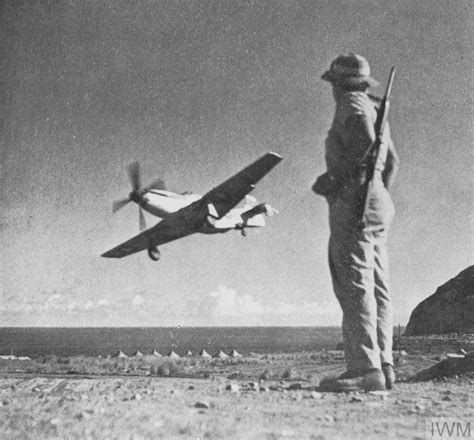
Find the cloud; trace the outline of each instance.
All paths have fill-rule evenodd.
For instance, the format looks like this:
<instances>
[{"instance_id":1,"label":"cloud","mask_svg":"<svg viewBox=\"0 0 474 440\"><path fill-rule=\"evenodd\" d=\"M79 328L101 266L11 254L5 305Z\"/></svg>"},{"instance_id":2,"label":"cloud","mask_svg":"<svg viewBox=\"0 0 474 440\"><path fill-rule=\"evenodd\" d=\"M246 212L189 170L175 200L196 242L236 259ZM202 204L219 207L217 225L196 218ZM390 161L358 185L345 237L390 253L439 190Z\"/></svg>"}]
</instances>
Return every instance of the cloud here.
<instances>
[{"instance_id":1,"label":"cloud","mask_svg":"<svg viewBox=\"0 0 474 440\"><path fill-rule=\"evenodd\" d=\"M109 305L109 301L106 299L102 299L98 301L97 304L98 307L103 307L101 306L105 307Z\"/></svg>"},{"instance_id":2,"label":"cloud","mask_svg":"<svg viewBox=\"0 0 474 440\"><path fill-rule=\"evenodd\" d=\"M209 294L210 298L215 298L214 313L219 316L235 316L259 314L264 312L264 306L257 301L250 295L246 294L242 295L238 295L234 289L220 285L217 289Z\"/></svg>"},{"instance_id":3,"label":"cloud","mask_svg":"<svg viewBox=\"0 0 474 440\"><path fill-rule=\"evenodd\" d=\"M90 301L88 301L84 304L84 308L87 310L89 310L93 308L94 307L94 303L93 302L89 300Z\"/></svg>"},{"instance_id":4,"label":"cloud","mask_svg":"<svg viewBox=\"0 0 474 440\"><path fill-rule=\"evenodd\" d=\"M72 311L78 308L77 303L73 301L68 304L67 303L66 310L71 311Z\"/></svg>"},{"instance_id":5,"label":"cloud","mask_svg":"<svg viewBox=\"0 0 474 440\"><path fill-rule=\"evenodd\" d=\"M142 306L144 302L144 298L139 294L138 294L133 298L132 303L132 305L136 307Z\"/></svg>"},{"instance_id":6,"label":"cloud","mask_svg":"<svg viewBox=\"0 0 474 440\"><path fill-rule=\"evenodd\" d=\"M137 325L139 314L141 324L153 326L160 325L215 326L300 326L339 325L342 315L336 301L302 301L296 292L284 301L277 301L260 295L251 291L240 292L229 286L220 285L204 294L196 293L180 304L173 298L158 298L146 291L130 291L121 296L108 299L104 297L80 298L62 292L52 291L44 294L44 299L35 294L24 297L12 296L4 303L0 305L0 313L3 320L8 318L10 322L42 325L53 321L62 324L73 325L77 323L90 322L95 325L104 324L104 319L111 325Z\"/></svg>"},{"instance_id":7,"label":"cloud","mask_svg":"<svg viewBox=\"0 0 474 440\"><path fill-rule=\"evenodd\" d=\"M156 317L152 309L143 307L146 302L145 292L134 292L108 298L104 296L90 297L70 294L68 290L64 292L50 291L33 292L26 295L9 295L5 301L0 303L0 316L2 321L12 326L48 326L52 324L61 326L90 325L94 326L107 325L137 325L137 313L143 314L140 324L144 318L149 318L149 325L157 325ZM168 313L163 313L162 320L167 318ZM132 303L135 307L132 314Z\"/></svg>"},{"instance_id":8,"label":"cloud","mask_svg":"<svg viewBox=\"0 0 474 440\"><path fill-rule=\"evenodd\" d=\"M208 297L194 302L199 304L194 315L195 319L201 319L202 323L193 325L205 325L206 321L211 322L215 325L265 325L269 326L288 325L333 325L340 322L341 312L336 301L328 302L324 301L318 302L297 302L291 303L282 301L271 303L266 303L257 299L249 293L240 294L234 289L225 286L219 285L215 290L209 293Z\"/></svg>"},{"instance_id":9,"label":"cloud","mask_svg":"<svg viewBox=\"0 0 474 440\"><path fill-rule=\"evenodd\" d=\"M84 304L83 308L86 310L96 309L102 307L106 307L109 305L109 301L106 299L101 299L95 302L90 300L89 300ZM75 307L75 303L70 303L68 308L70 309L74 309Z\"/></svg>"},{"instance_id":10,"label":"cloud","mask_svg":"<svg viewBox=\"0 0 474 440\"><path fill-rule=\"evenodd\" d=\"M60 299L61 301L61 295L57 293L50 295L47 300L47 301L51 303L58 302Z\"/></svg>"}]
</instances>

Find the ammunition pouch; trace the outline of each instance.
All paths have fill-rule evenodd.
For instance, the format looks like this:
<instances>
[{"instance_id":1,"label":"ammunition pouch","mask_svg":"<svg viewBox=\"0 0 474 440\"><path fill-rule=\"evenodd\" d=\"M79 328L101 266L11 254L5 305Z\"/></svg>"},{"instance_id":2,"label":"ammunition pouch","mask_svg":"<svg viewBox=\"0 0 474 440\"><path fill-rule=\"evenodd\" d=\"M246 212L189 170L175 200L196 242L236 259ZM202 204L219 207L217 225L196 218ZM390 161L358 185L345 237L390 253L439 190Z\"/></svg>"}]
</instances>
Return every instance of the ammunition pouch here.
<instances>
[{"instance_id":1,"label":"ammunition pouch","mask_svg":"<svg viewBox=\"0 0 474 440\"><path fill-rule=\"evenodd\" d=\"M368 166L365 164L360 164L353 169L351 176L351 180L352 184L356 187L360 187L365 185L367 183L368 173Z\"/></svg>"},{"instance_id":2,"label":"ammunition pouch","mask_svg":"<svg viewBox=\"0 0 474 440\"><path fill-rule=\"evenodd\" d=\"M328 198L336 198L340 190L340 186L336 180L333 176L326 172L318 177L312 187L312 191L316 194Z\"/></svg>"}]
</instances>

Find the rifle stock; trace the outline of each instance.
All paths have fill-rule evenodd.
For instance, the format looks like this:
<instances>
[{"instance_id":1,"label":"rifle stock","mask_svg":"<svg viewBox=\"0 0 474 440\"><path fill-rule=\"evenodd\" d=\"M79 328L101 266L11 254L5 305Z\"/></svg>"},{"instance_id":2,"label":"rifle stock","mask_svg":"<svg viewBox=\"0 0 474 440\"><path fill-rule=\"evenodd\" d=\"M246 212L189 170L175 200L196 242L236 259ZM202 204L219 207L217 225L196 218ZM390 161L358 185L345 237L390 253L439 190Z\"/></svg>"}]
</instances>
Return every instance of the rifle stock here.
<instances>
[{"instance_id":1,"label":"rifle stock","mask_svg":"<svg viewBox=\"0 0 474 440\"><path fill-rule=\"evenodd\" d=\"M374 183L374 180L376 165L380 158L380 148L387 119L390 105L390 98L395 72L395 67L392 67L390 71L389 77L384 97L383 97L374 127L376 137L374 142L363 157L361 163L367 162L367 173L363 191L363 196L361 205L362 209L360 215L359 221L363 222L368 207L369 199L369 194Z\"/></svg>"}]
</instances>

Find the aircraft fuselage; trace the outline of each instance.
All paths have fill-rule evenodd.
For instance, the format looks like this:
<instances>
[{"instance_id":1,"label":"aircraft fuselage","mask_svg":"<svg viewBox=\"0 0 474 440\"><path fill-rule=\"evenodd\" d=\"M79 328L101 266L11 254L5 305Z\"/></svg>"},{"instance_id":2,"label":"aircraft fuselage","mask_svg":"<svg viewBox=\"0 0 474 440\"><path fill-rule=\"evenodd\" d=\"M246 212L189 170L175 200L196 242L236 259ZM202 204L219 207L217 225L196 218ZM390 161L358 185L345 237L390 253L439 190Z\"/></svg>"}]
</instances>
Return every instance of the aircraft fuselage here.
<instances>
[{"instance_id":1,"label":"aircraft fuselage","mask_svg":"<svg viewBox=\"0 0 474 440\"><path fill-rule=\"evenodd\" d=\"M161 218L165 218L202 198L202 196L197 194L180 194L164 190L151 190L141 196L141 200L138 202L143 209L153 215Z\"/></svg>"},{"instance_id":2,"label":"aircraft fuselage","mask_svg":"<svg viewBox=\"0 0 474 440\"><path fill-rule=\"evenodd\" d=\"M141 206L144 210L153 215L164 219L184 208L202 199L201 195L189 193L190 194L180 194L165 190L156 190L154 189L134 198L134 201ZM210 234L228 231L234 229L242 229L243 221L242 215L253 207L247 204L243 207L231 209L226 215L221 218L217 218L213 216L212 207L205 206L203 202L201 210L202 214L201 218L202 228L198 231L206 234ZM245 220L245 227L262 227L266 224L262 214L259 214Z\"/></svg>"}]
</instances>

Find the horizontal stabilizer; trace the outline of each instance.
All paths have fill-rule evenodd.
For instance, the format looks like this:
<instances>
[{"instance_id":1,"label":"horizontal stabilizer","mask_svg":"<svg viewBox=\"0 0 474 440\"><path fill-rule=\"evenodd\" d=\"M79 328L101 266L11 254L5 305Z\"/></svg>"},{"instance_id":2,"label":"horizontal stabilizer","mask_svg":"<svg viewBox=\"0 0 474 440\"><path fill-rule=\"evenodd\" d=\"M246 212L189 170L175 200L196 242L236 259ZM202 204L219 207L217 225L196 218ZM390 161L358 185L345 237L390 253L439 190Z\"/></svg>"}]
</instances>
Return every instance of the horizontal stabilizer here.
<instances>
[{"instance_id":1,"label":"horizontal stabilizer","mask_svg":"<svg viewBox=\"0 0 474 440\"><path fill-rule=\"evenodd\" d=\"M278 212L276 209L265 203L261 203L253 208L241 214L242 219L245 221L256 216L256 215L265 214L269 216L272 216Z\"/></svg>"}]
</instances>

